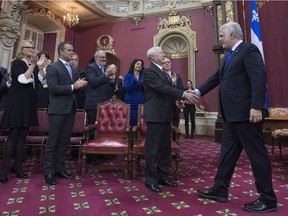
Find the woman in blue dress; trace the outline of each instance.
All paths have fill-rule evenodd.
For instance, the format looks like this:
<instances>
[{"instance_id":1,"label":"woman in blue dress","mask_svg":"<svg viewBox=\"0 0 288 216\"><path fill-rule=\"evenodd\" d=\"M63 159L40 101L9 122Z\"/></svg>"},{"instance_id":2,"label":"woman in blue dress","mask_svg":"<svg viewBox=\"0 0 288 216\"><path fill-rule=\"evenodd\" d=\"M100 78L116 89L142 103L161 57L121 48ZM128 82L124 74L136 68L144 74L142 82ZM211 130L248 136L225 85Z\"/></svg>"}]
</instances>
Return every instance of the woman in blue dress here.
<instances>
[{"instance_id":1,"label":"woman in blue dress","mask_svg":"<svg viewBox=\"0 0 288 216\"><path fill-rule=\"evenodd\" d=\"M137 125L138 119L138 104L140 104L144 103L144 88L142 82L142 78L144 67L144 63L142 59L135 59L131 62L130 67L128 73L125 75L124 80L124 87L126 92L124 101L126 102L124 103L130 104L130 126L134 126Z\"/></svg>"}]
</instances>

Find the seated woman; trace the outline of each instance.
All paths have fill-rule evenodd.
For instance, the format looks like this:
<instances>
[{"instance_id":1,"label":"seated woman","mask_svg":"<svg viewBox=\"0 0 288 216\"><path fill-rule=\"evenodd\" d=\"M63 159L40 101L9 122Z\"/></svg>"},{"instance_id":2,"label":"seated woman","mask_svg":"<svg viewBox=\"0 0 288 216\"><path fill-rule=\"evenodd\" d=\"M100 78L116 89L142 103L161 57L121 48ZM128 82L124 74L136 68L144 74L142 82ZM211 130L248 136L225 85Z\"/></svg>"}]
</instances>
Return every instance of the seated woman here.
<instances>
[{"instance_id":1,"label":"seated woman","mask_svg":"<svg viewBox=\"0 0 288 216\"><path fill-rule=\"evenodd\" d=\"M124 80L124 87L126 92L124 101L126 102L124 103L130 104L130 126L134 126L137 125L138 119L138 104L140 104L144 103L144 88L142 82L142 75L144 68L144 63L142 59L138 59L136 58L130 63L130 67L128 73L125 75Z\"/></svg>"}]
</instances>

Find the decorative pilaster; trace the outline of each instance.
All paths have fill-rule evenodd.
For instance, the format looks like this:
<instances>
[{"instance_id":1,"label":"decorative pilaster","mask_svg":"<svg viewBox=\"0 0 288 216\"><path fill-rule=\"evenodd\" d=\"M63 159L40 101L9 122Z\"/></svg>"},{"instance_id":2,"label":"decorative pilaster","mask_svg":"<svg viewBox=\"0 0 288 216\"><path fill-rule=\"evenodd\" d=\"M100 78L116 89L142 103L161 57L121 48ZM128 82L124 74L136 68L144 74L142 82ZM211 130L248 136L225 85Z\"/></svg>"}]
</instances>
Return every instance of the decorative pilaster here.
<instances>
[{"instance_id":1,"label":"decorative pilaster","mask_svg":"<svg viewBox=\"0 0 288 216\"><path fill-rule=\"evenodd\" d=\"M17 1L6 1L2 2L2 8L3 6L0 16L0 54L1 66L8 68L9 68L10 64L9 64L12 58L13 48L14 50L14 44L17 40L19 37L21 33L21 23L23 15L23 12L26 8L25 4L24 6L25 1L23 0L19 0Z\"/></svg>"}]
</instances>

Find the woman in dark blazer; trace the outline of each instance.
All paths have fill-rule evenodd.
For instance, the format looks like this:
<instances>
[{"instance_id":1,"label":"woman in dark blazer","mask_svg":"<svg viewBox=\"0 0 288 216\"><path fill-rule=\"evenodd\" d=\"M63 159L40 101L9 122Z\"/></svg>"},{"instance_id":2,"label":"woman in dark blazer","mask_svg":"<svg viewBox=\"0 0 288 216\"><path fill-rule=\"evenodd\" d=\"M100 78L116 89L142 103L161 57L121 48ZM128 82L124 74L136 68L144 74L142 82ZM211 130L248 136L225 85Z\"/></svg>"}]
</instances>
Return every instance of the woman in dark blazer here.
<instances>
[{"instance_id":1,"label":"woman in dark blazer","mask_svg":"<svg viewBox=\"0 0 288 216\"><path fill-rule=\"evenodd\" d=\"M44 56L40 57L37 63L35 50L33 41L28 40L24 40L15 60L13 60L11 67L12 84L9 89L7 97L7 104L2 118L1 125L4 128L9 128L9 133L7 141L5 145L5 150L1 173L0 176L0 183L6 183L8 180L8 174L9 170L17 175L18 178L28 178L28 175L23 172L22 168L22 164L24 152L24 147L27 134L30 126L34 126L38 125L37 111L36 106L36 90L34 78L37 76L38 66L41 67L44 61ZM10 161L12 158L14 152L14 165L10 168L9 166Z\"/></svg>"}]
</instances>

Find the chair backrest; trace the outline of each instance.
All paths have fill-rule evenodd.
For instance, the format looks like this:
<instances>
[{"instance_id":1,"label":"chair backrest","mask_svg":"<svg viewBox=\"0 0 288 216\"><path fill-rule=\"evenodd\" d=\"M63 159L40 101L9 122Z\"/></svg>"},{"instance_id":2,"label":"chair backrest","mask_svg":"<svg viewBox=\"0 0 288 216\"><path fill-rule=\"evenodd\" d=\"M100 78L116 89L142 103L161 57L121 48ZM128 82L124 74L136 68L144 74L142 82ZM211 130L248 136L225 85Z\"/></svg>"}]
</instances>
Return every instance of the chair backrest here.
<instances>
[{"instance_id":1,"label":"chair backrest","mask_svg":"<svg viewBox=\"0 0 288 216\"><path fill-rule=\"evenodd\" d=\"M104 102L99 104L98 103L97 112L97 116L96 120L97 124L97 134L99 135L103 134L108 135L106 134L115 135L124 135L126 130L131 126L129 126L130 118L130 105L123 102L119 100L108 100Z\"/></svg>"},{"instance_id":2,"label":"chair backrest","mask_svg":"<svg viewBox=\"0 0 288 216\"><path fill-rule=\"evenodd\" d=\"M87 116L85 110L81 109L77 109L75 116L75 119L72 131L73 135L74 133L76 134L81 133L82 135L84 131L85 133L85 128L87 124Z\"/></svg>"},{"instance_id":3,"label":"chair backrest","mask_svg":"<svg viewBox=\"0 0 288 216\"><path fill-rule=\"evenodd\" d=\"M47 108L38 108L37 111L39 125L38 126L34 126L29 128L29 132L35 132L48 133L49 124Z\"/></svg>"}]
</instances>

